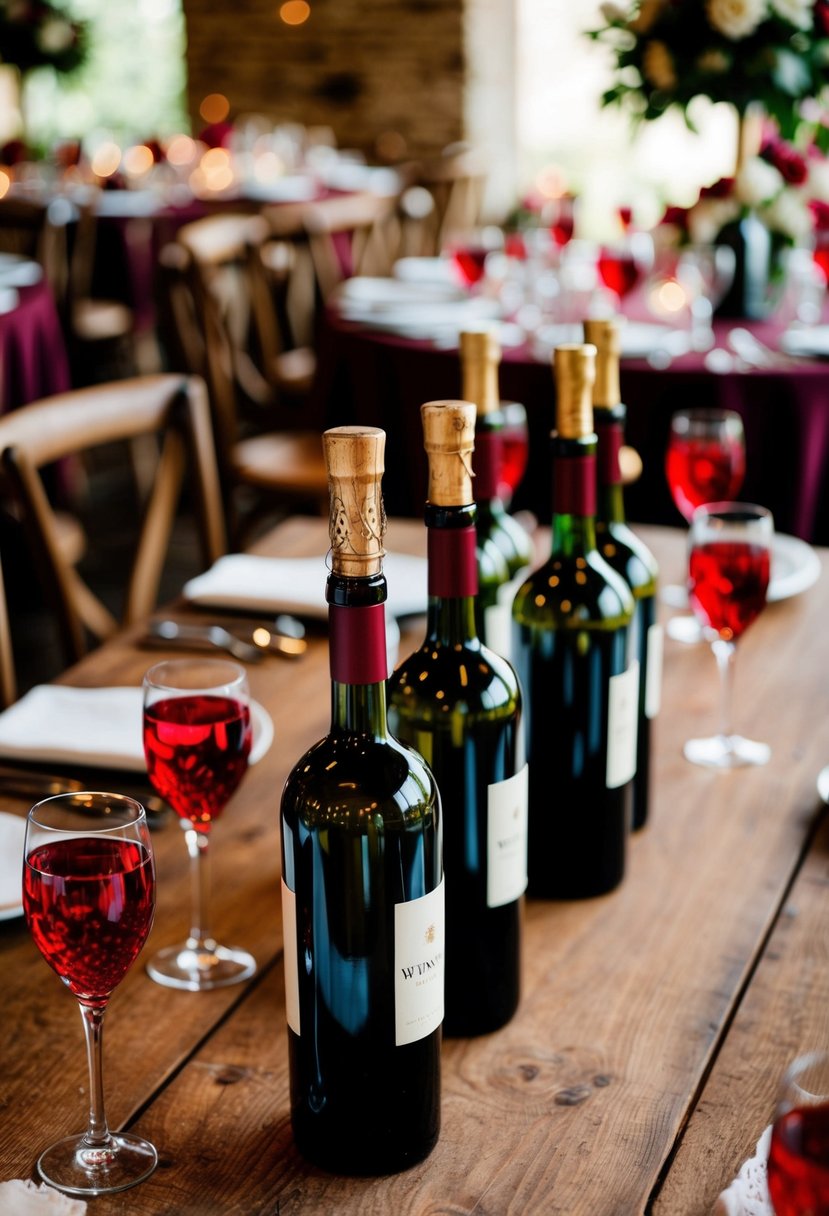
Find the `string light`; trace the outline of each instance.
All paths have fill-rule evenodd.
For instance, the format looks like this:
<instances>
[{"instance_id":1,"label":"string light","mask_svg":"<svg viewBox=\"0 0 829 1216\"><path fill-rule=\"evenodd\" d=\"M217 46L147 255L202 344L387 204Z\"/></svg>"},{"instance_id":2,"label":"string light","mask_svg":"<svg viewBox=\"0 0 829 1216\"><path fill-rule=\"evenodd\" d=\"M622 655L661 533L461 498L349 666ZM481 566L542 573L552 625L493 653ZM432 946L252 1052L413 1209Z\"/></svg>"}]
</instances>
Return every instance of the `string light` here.
<instances>
[{"instance_id":1,"label":"string light","mask_svg":"<svg viewBox=\"0 0 829 1216\"><path fill-rule=\"evenodd\" d=\"M280 18L285 24L295 26L300 25L307 21L311 14L310 4L305 0L285 0L279 10L279 14Z\"/></svg>"}]
</instances>

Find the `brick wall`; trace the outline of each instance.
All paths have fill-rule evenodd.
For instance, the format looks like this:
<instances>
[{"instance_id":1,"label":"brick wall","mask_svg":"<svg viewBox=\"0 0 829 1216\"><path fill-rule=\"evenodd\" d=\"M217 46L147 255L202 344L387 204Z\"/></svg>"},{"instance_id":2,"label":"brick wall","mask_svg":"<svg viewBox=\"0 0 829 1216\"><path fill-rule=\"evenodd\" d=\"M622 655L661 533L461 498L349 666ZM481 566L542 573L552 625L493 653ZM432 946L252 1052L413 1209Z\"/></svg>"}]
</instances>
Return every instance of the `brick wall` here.
<instances>
[{"instance_id":1,"label":"brick wall","mask_svg":"<svg viewBox=\"0 0 829 1216\"><path fill-rule=\"evenodd\" d=\"M311 16L302 26L287 27L278 17L280 0L231 0L230 4L207 0L183 0L188 32L188 103L195 129L199 129L198 104L207 93L220 92L229 97L233 113L262 113L273 119L332 126L339 144L373 154L377 138L390 130L403 135L409 156L430 152L464 137L466 76L463 0L310 0Z\"/></svg>"}]
</instances>

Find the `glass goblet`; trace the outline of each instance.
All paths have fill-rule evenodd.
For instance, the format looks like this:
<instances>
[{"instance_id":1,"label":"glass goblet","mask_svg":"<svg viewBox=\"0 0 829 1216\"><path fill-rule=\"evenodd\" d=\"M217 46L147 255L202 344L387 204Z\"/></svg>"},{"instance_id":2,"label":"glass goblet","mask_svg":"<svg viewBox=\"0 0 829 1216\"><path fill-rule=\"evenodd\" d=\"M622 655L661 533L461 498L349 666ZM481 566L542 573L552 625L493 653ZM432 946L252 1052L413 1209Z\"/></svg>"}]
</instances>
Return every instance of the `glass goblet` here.
<instances>
[{"instance_id":1,"label":"glass goblet","mask_svg":"<svg viewBox=\"0 0 829 1216\"><path fill-rule=\"evenodd\" d=\"M625 299L650 271L654 261L654 251L653 240L649 233L638 231L625 233L619 240L601 246L598 256L597 267L599 278L605 286L616 298L621 309Z\"/></svg>"},{"instance_id":2,"label":"glass goblet","mask_svg":"<svg viewBox=\"0 0 829 1216\"><path fill-rule=\"evenodd\" d=\"M495 225L478 228L455 230L448 232L443 243L444 254L449 257L458 284L471 293L481 290L486 279L488 258L503 251L504 239L502 230Z\"/></svg>"},{"instance_id":3,"label":"glass goblet","mask_svg":"<svg viewBox=\"0 0 829 1216\"><path fill-rule=\"evenodd\" d=\"M256 960L247 951L218 944L209 930L209 848L211 829L247 771L252 735L247 675L237 663L216 659L179 659L157 663L144 676L143 738L148 775L153 788L179 815L191 861L192 912L190 933L186 941L156 953L146 966L149 976L162 985L193 991L207 990L240 982L255 974Z\"/></svg>"},{"instance_id":4,"label":"glass goblet","mask_svg":"<svg viewBox=\"0 0 829 1216\"><path fill-rule=\"evenodd\" d=\"M155 879L152 847L144 807L128 797L101 792L83 792L52 797L35 805L28 814L24 848L23 907L30 932L43 957L78 1000L83 1021L89 1073L90 1108L87 1131L58 1141L40 1155L36 1169L47 1184L73 1195L93 1196L127 1189L149 1176L157 1164L156 1148L147 1141L132 1134L110 1132L105 1115L102 1068L103 1019L111 993L129 971L150 932L155 906Z\"/></svg>"},{"instance_id":5,"label":"glass goblet","mask_svg":"<svg viewBox=\"0 0 829 1216\"><path fill-rule=\"evenodd\" d=\"M829 1216L829 1052L813 1051L796 1059L787 1070L782 1081L772 1131L767 1170L769 1193L776 1216L801 1216L804 1212L816 1216Z\"/></svg>"},{"instance_id":6,"label":"glass goblet","mask_svg":"<svg viewBox=\"0 0 829 1216\"><path fill-rule=\"evenodd\" d=\"M679 257L677 267L677 279L686 288L690 301L691 325L691 346L696 351L708 351L714 344L713 319L716 309L733 283L736 267L736 252L728 245L692 245L683 249Z\"/></svg>"},{"instance_id":7,"label":"glass goblet","mask_svg":"<svg viewBox=\"0 0 829 1216\"><path fill-rule=\"evenodd\" d=\"M741 488L745 473L745 440L742 419L735 411L701 407L676 411L672 417L665 457L665 473L673 501L686 522L690 522L696 508L705 503L732 500ZM702 641L702 634L696 619L686 614L670 619L666 630L673 640L691 643ZM683 587L668 585L662 589L661 598L674 608L687 608L687 590Z\"/></svg>"},{"instance_id":8,"label":"glass goblet","mask_svg":"<svg viewBox=\"0 0 829 1216\"><path fill-rule=\"evenodd\" d=\"M689 537L689 596L693 610L711 644L720 675L721 695L720 731L716 736L689 740L684 747L685 757L694 763L720 769L766 764L770 755L770 747L734 734L731 728L731 700L733 669L737 642L765 606L770 573L773 518L766 508L750 504L725 502L702 505L694 512Z\"/></svg>"}]
</instances>

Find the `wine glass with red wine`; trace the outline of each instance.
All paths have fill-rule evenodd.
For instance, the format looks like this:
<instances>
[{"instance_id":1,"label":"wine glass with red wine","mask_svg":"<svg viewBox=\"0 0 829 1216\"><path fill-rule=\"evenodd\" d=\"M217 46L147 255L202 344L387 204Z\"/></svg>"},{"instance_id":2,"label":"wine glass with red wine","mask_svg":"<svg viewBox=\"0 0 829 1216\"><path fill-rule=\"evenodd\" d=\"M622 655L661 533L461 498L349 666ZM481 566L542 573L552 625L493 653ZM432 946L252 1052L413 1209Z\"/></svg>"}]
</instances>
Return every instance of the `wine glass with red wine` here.
<instances>
[{"instance_id":1,"label":"wine glass with red wine","mask_svg":"<svg viewBox=\"0 0 829 1216\"><path fill-rule=\"evenodd\" d=\"M597 262L597 272L603 284L616 297L620 309L625 300L651 270L654 260L654 245L649 233L630 230L617 240L602 245L599 250Z\"/></svg>"},{"instance_id":2,"label":"wine glass with red wine","mask_svg":"<svg viewBox=\"0 0 829 1216\"><path fill-rule=\"evenodd\" d=\"M765 606L770 573L773 518L766 508L750 504L724 502L701 505L692 516L689 540L688 592L692 608L712 647L720 675L721 693L721 713L720 730L714 737L690 739L684 746L685 757L694 763L720 769L766 764L770 755L769 746L734 734L731 728L731 691L736 644Z\"/></svg>"},{"instance_id":3,"label":"wine glass with red wine","mask_svg":"<svg viewBox=\"0 0 829 1216\"><path fill-rule=\"evenodd\" d=\"M742 418L735 411L703 407L678 410L671 419L665 462L666 479L675 505L688 524L697 507L706 503L733 500L741 489L745 473L745 442ZM674 640L692 643L702 640L702 634L694 617L683 615L668 621L667 631ZM687 592L685 587L666 585L660 593L663 601L676 608L687 608Z\"/></svg>"},{"instance_id":4,"label":"wine glass with red wine","mask_svg":"<svg viewBox=\"0 0 829 1216\"><path fill-rule=\"evenodd\" d=\"M769 1193L776 1216L801 1216L804 1212L817 1216L829 1216L829 1052L815 1051L798 1058L790 1065L783 1078L772 1130L767 1171Z\"/></svg>"},{"instance_id":5,"label":"wine glass with red wine","mask_svg":"<svg viewBox=\"0 0 829 1216\"><path fill-rule=\"evenodd\" d=\"M208 928L208 865L211 830L247 771L252 735L248 682L244 669L231 661L198 658L171 660L154 665L144 676L143 740L148 775L153 788L179 815L191 861L192 893L191 931L187 940L154 954L147 966L148 975L162 985L193 991L207 990L240 982L255 974L256 960L245 950L218 944Z\"/></svg>"},{"instance_id":6,"label":"wine glass with red wine","mask_svg":"<svg viewBox=\"0 0 829 1216\"><path fill-rule=\"evenodd\" d=\"M504 246L504 235L500 228L491 225L478 228L451 231L447 235L443 246L445 255L450 258L454 275L459 285L470 292L474 292L482 287L487 274L487 262L492 254L500 253Z\"/></svg>"},{"instance_id":7,"label":"wine glass with red wine","mask_svg":"<svg viewBox=\"0 0 829 1216\"><path fill-rule=\"evenodd\" d=\"M155 879L153 853L144 808L129 797L101 792L82 792L51 797L35 805L28 814L24 847L23 908L30 932L43 957L78 1000L86 1038L90 1105L87 1131L58 1141L40 1155L36 1168L46 1183L69 1194L91 1196L124 1190L150 1176L157 1163L155 1146L136 1135L109 1131L104 1108L102 1066L103 1019L110 996L135 961L151 929L155 904Z\"/></svg>"}]
</instances>

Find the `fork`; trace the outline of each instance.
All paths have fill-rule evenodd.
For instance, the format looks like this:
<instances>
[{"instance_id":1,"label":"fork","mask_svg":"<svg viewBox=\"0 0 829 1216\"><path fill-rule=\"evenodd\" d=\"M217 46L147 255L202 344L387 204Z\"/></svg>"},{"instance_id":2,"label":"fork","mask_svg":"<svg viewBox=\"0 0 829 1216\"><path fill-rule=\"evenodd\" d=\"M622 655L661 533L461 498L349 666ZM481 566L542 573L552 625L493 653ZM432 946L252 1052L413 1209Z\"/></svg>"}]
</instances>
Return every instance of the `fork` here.
<instances>
[{"instance_id":1,"label":"fork","mask_svg":"<svg viewBox=\"0 0 829 1216\"><path fill-rule=\"evenodd\" d=\"M148 625L148 635L154 639L183 646L192 645L207 645L227 652L240 661L254 663L261 661L264 653L260 648L237 637L224 627L214 624L206 625L186 624L168 619L162 620L151 620Z\"/></svg>"}]
</instances>

